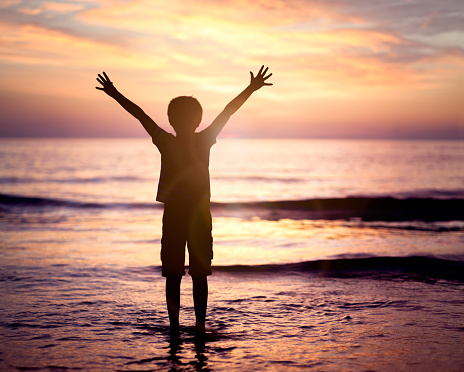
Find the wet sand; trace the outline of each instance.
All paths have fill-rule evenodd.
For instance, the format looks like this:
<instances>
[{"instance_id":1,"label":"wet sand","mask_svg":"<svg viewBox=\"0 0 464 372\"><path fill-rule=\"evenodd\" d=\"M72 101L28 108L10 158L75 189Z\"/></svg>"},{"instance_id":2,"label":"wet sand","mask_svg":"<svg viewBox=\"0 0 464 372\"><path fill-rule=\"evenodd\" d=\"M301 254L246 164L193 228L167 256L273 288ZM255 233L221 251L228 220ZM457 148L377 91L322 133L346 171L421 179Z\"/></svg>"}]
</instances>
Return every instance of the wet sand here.
<instances>
[{"instance_id":1,"label":"wet sand","mask_svg":"<svg viewBox=\"0 0 464 372\"><path fill-rule=\"evenodd\" d=\"M356 371L362 370L385 371L461 371L464 367L464 358L460 350L464 339L464 307L462 283L439 280L427 282L390 276L379 279L360 277L323 277L307 273L283 273L272 275L268 273L216 272L210 279L210 297L208 315L208 334L199 338L193 331L194 318L190 277L185 276L182 286L181 334L179 339L170 338L163 296L164 281L159 275L159 268L106 269L77 271L65 265L44 268L24 267L11 271L3 267L0 340L0 370L82 370L91 371L114 370L202 370L225 371L273 370Z\"/></svg>"}]
</instances>

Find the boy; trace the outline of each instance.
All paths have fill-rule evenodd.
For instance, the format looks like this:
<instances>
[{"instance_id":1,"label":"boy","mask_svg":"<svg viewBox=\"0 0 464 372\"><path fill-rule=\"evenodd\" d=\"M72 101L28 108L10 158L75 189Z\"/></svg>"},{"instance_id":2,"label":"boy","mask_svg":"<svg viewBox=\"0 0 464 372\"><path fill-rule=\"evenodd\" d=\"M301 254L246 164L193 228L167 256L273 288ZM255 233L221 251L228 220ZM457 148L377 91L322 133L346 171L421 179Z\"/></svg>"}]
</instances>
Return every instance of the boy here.
<instances>
[{"instance_id":1,"label":"boy","mask_svg":"<svg viewBox=\"0 0 464 372\"><path fill-rule=\"evenodd\" d=\"M202 120L202 109L200 104L195 98L183 96L175 98L169 103L168 110L169 121L176 133L176 137L164 131L139 107L119 93L104 71L96 80L104 87L95 87L115 99L123 108L140 121L161 153L161 169L156 201L164 202L164 208L161 247L162 274L166 279L166 300L170 323L170 332L175 334L179 332L180 286L182 277L185 273L184 263L186 242L189 250L189 272L193 281L193 294L197 331L204 334L208 292L207 276L211 274L211 261L213 257L212 220L209 207L210 199L209 161L210 149L229 118L240 108L253 92L264 86L273 85L265 82L272 74L266 75L268 69L262 66L256 77L250 72L251 78L249 86L227 105L209 127L198 133L194 132Z\"/></svg>"}]
</instances>

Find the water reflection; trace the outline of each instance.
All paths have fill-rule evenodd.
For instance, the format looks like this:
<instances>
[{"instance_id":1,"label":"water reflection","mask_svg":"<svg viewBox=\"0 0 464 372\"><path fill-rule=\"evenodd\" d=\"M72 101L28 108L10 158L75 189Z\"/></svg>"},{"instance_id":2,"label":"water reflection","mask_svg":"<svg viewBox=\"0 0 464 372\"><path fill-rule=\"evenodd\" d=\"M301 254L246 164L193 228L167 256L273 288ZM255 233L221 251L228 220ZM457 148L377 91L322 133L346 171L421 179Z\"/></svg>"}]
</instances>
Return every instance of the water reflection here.
<instances>
[{"instance_id":1,"label":"water reflection","mask_svg":"<svg viewBox=\"0 0 464 372\"><path fill-rule=\"evenodd\" d=\"M186 367L191 366L196 371L208 371L212 370L208 366L208 361L206 343L206 335L196 334L191 338L185 339L184 340L178 335L171 335L168 341L169 343L167 360L170 367L169 371L178 371L185 370ZM194 352L194 358L190 358L190 351ZM185 361L189 359L191 361Z\"/></svg>"},{"instance_id":2,"label":"water reflection","mask_svg":"<svg viewBox=\"0 0 464 372\"><path fill-rule=\"evenodd\" d=\"M208 358L205 354L205 336L200 334L197 334L194 339L194 345L196 353L195 355L196 361L194 361L194 365L197 371L210 371L210 370L207 366L207 362Z\"/></svg>"},{"instance_id":3,"label":"water reflection","mask_svg":"<svg viewBox=\"0 0 464 372\"><path fill-rule=\"evenodd\" d=\"M180 354L182 350L180 338L176 335L170 337L169 344L168 356L167 359L175 370L182 364L180 358Z\"/></svg>"}]
</instances>

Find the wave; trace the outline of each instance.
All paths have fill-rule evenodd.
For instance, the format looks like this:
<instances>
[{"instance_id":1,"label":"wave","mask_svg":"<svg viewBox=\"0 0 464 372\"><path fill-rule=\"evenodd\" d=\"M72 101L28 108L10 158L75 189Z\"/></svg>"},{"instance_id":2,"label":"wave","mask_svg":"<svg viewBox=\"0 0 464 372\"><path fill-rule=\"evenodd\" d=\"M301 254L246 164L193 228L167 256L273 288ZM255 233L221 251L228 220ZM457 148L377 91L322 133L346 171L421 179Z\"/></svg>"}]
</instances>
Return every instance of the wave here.
<instances>
[{"instance_id":1,"label":"wave","mask_svg":"<svg viewBox=\"0 0 464 372\"><path fill-rule=\"evenodd\" d=\"M464 199L464 190L460 189L449 189L445 190L433 189L419 189L419 190L399 192L395 193L391 196L402 199L407 198L423 198L444 199Z\"/></svg>"},{"instance_id":2,"label":"wave","mask_svg":"<svg viewBox=\"0 0 464 372\"><path fill-rule=\"evenodd\" d=\"M388 197L348 197L346 198L335 198L279 201L211 203L211 208L215 216L226 216L257 217L268 220L291 219L308 219L370 221L412 221L416 220L429 222L438 221L464 221L464 199L407 198L403 199ZM161 203L94 203L47 198L0 194L0 207L7 212L8 208L27 207L108 208L141 209L146 208L162 208Z\"/></svg>"},{"instance_id":3,"label":"wave","mask_svg":"<svg viewBox=\"0 0 464 372\"><path fill-rule=\"evenodd\" d=\"M45 183L49 184L58 183L96 183L119 182L133 182L154 181L151 179L146 178L131 176L110 176L108 177L101 177L79 178L44 178L22 177L0 177L0 184L13 184L24 183L28 184L33 183Z\"/></svg>"},{"instance_id":4,"label":"wave","mask_svg":"<svg viewBox=\"0 0 464 372\"><path fill-rule=\"evenodd\" d=\"M154 208L160 208L163 206L158 203L98 203L75 201L68 200L47 198L0 194L0 207L4 207L1 209L20 207L35 207L39 208L50 207L79 208L124 208L131 209Z\"/></svg>"},{"instance_id":5,"label":"wave","mask_svg":"<svg viewBox=\"0 0 464 372\"><path fill-rule=\"evenodd\" d=\"M443 279L464 282L464 261L456 259L442 258L423 256L393 257L385 256L387 257L370 256L372 257L354 258L339 258L284 264L213 266L213 272L228 273L283 274L312 274L321 276L342 277L365 277L377 279L408 279L424 281Z\"/></svg>"},{"instance_id":6,"label":"wave","mask_svg":"<svg viewBox=\"0 0 464 372\"><path fill-rule=\"evenodd\" d=\"M306 180L302 178L288 177L278 177L256 176L228 175L223 175L221 176L216 176L212 177L212 180L240 181L262 182L266 183L269 182L292 183L302 183L306 181ZM315 181L314 179L311 181Z\"/></svg>"},{"instance_id":7,"label":"wave","mask_svg":"<svg viewBox=\"0 0 464 372\"><path fill-rule=\"evenodd\" d=\"M323 219L328 220L343 219L357 219L365 221L412 221L416 220L427 221L450 221L455 220L460 221L464 220L464 199L407 198L403 199L391 197L348 197L344 198L309 199L305 200L273 201L238 203L212 203L213 208L225 214L237 211L250 211L259 218L274 220L287 218L294 219Z\"/></svg>"}]
</instances>

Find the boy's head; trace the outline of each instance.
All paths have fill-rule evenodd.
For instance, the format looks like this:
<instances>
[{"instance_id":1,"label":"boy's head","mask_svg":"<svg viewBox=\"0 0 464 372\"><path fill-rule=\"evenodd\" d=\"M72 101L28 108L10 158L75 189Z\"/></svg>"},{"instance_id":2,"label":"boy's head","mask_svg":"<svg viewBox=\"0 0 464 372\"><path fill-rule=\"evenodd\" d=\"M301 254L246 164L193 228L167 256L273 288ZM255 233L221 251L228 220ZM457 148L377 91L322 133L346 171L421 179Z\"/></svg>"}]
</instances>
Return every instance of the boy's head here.
<instances>
[{"instance_id":1,"label":"boy's head","mask_svg":"<svg viewBox=\"0 0 464 372\"><path fill-rule=\"evenodd\" d=\"M171 125L173 127L177 134L181 132L191 132L193 133L200 123L202 118L202 108L197 99L191 96L180 96L171 100L168 106L168 118Z\"/></svg>"}]
</instances>

